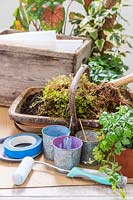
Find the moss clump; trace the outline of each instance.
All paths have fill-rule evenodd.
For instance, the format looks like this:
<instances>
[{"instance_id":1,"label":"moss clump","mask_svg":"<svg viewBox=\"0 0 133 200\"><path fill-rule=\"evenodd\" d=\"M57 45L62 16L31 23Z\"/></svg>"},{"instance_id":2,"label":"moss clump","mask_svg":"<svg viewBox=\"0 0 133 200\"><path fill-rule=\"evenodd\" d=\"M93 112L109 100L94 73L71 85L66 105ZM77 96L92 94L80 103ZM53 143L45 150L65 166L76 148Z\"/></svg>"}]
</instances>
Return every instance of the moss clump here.
<instances>
[{"instance_id":1,"label":"moss clump","mask_svg":"<svg viewBox=\"0 0 133 200\"><path fill-rule=\"evenodd\" d=\"M42 92L42 96L39 97L39 103L37 106L37 115L50 116L61 117L65 117L65 118L69 117L68 107L69 97L69 89L72 79L72 77L68 77L63 75L55 78L46 85ZM34 105L32 105L31 108L34 107Z\"/></svg>"},{"instance_id":2,"label":"moss clump","mask_svg":"<svg viewBox=\"0 0 133 200\"><path fill-rule=\"evenodd\" d=\"M133 103L128 100L123 96L122 95L120 89L116 87L113 85L106 83L99 85L94 84L89 82L87 77L85 73L81 78L79 82L76 94L76 109L78 118L87 119L98 119L100 114L104 111L111 112L115 112L117 107L122 104L133 106ZM72 76L67 77L63 75L55 78L49 82L47 84L44 88L41 93L35 95L36 97L37 98L32 98L26 106L27 107L27 111L24 109L25 105L22 106L21 112L23 113L39 115L44 116L65 118L69 118L70 116L68 102L69 104L69 91L70 85L72 81Z\"/></svg>"}]
</instances>

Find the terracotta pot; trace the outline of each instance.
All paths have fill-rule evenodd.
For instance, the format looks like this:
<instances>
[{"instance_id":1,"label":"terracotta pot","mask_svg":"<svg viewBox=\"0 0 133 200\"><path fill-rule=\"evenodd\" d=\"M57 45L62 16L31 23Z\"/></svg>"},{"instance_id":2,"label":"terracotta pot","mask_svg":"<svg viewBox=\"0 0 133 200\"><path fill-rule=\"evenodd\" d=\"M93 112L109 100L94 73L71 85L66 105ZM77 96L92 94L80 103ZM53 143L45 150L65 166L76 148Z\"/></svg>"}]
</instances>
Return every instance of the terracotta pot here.
<instances>
[{"instance_id":1,"label":"terracotta pot","mask_svg":"<svg viewBox=\"0 0 133 200\"><path fill-rule=\"evenodd\" d=\"M126 150L122 151L120 156L116 156L116 159L119 165L123 167L121 169L120 171L122 174L123 175L127 176L129 178L133 178L133 149L129 149L127 148Z\"/></svg>"}]
</instances>

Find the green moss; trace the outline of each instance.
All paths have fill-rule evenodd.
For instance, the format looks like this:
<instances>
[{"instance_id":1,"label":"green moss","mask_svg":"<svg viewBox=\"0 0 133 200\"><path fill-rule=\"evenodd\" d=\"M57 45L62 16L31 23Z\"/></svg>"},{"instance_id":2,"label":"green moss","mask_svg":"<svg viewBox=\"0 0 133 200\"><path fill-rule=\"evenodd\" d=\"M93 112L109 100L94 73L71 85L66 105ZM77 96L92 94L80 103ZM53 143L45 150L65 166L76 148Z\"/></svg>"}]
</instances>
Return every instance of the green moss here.
<instances>
[{"instance_id":1,"label":"green moss","mask_svg":"<svg viewBox=\"0 0 133 200\"><path fill-rule=\"evenodd\" d=\"M115 112L117 106L121 105L122 104L131 104L124 97L123 98L119 89L114 87L114 86L107 83L99 85L99 86L93 83L89 82L87 77L85 73L80 79L76 93L76 110L78 118L87 119L98 119L100 114L104 111L113 112ZM30 110L34 109L35 114L38 115L53 117L68 118L70 117L69 108L69 90L73 77L71 76L66 76L62 75L64 76L59 76L48 82L46 86L44 88L41 95L36 98L36 100L34 100L30 106Z\"/></svg>"}]
</instances>

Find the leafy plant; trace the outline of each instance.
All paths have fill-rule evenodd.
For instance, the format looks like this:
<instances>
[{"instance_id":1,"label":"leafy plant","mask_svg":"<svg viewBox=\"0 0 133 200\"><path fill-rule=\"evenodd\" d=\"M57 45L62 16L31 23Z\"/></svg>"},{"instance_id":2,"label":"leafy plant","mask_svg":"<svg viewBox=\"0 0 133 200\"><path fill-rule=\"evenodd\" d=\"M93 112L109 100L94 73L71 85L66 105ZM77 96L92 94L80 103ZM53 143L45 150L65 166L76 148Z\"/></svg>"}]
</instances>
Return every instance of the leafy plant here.
<instances>
[{"instance_id":1,"label":"leafy plant","mask_svg":"<svg viewBox=\"0 0 133 200\"><path fill-rule=\"evenodd\" d=\"M44 0L20 0L20 4L18 8L15 10L14 15L16 19L15 18L14 24L14 28L16 29L29 31L30 26L32 25L37 31L42 30L49 30L54 29L58 32L61 32L65 18L65 11L63 5L62 7L62 2L63 4L64 0L55 0L57 1L49 0L50 1Z\"/></svg>"},{"instance_id":2,"label":"leafy plant","mask_svg":"<svg viewBox=\"0 0 133 200\"><path fill-rule=\"evenodd\" d=\"M128 66L124 64L122 60L120 55L115 56L108 54L102 54L104 55L91 56L93 57L89 58L89 64L91 81L97 84L100 84L102 82L108 82L108 81L120 78L124 73L127 69L128 71Z\"/></svg>"},{"instance_id":3,"label":"leafy plant","mask_svg":"<svg viewBox=\"0 0 133 200\"><path fill-rule=\"evenodd\" d=\"M91 59L90 57L88 64L91 70L91 81L93 81L97 84L114 79L121 77L128 68L122 61L122 56L126 56L126 53L130 53L128 51L122 52L119 50L122 44L127 44L132 49L132 45L129 43L128 39L133 37L124 34L124 27L119 22L118 17L128 23L128 21L124 18L122 16L120 12L122 4L121 0L107 0L103 1L97 0L87 0L82 2L86 12L86 16L79 13L71 12L69 16L70 17L70 21L74 26L74 34L80 36L93 39Z\"/></svg>"},{"instance_id":4,"label":"leafy plant","mask_svg":"<svg viewBox=\"0 0 133 200\"><path fill-rule=\"evenodd\" d=\"M68 11L71 5L75 0L72 0L68 1L68 6L65 13L65 9L63 5L63 3L66 1L64 0L20 0L20 2L19 6L14 12L15 19L13 25L13 26L15 29L25 31L29 31L31 26L33 28L37 31L46 30L55 30L59 33L63 33L65 32L66 24L68 13ZM81 3L82 1L83 0L78 0L75 2Z\"/></svg>"},{"instance_id":5,"label":"leafy plant","mask_svg":"<svg viewBox=\"0 0 133 200\"><path fill-rule=\"evenodd\" d=\"M117 187L118 181L119 178L118 173L121 168L118 164L116 160L116 155L120 155L121 151L125 150L125 148L133 148L133 108L132 108L128 106L120 106L117 112L113 113L109 113L105 112L102 113L99 119L99 123L103 126L98 136L100 139L98 146L94 148L94 158L101 164L100 171L101 171L107 174L109 180L112 184L112 188L114 192L115 191ZM122 195L124 194L123 192Z\"/></svg>"},{"instance_id":6,"label":"leafy plant","mask_svg":"<svg viewBox=\"0 0 133 200\"><path fill-rule=\"evenodd\" d=\"M82 15L83 14L71 12L70 15L70 22L75 25L74 32L74 34L80 36L84 37L88 37L92 39L94 43L93 46L93 52L97 52L101 54L106 51L112 49L112 47L114 47L119 48L121 45L127 43L131 47L126 39L125 35L123 34L124 28L117 20L117 16L120 15L119 11L121 7L121 0L118 1L114 0L110 1L106 0L107 1L95 0L88 1L88 4L83 3L84 8L85 6L86 16Z\"/></svg>"}]
</instances>

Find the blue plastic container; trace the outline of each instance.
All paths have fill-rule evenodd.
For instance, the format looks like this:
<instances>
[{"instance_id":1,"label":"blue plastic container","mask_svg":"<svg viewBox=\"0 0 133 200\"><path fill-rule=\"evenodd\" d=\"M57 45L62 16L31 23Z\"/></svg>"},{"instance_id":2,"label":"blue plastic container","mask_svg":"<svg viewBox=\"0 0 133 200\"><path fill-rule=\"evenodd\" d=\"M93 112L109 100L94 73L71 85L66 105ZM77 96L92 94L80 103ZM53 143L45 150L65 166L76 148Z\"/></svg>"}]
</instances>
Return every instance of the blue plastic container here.
<instances>
[{"instance_id":1,"label":"blue plastic container","mask_svg":"<svg viewBox=\"0 0 133 200\"><path fill-rule=\"evenodd\" d=\"M54 138L61 136L69 136L70 134L70 129L64 126L60 125L49 125L51 126L44 127L42 130L43 143L44 153L45 157L50 160L54 160L54 155L53 142Z\"/></svg>"}]
</instances>

